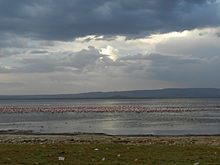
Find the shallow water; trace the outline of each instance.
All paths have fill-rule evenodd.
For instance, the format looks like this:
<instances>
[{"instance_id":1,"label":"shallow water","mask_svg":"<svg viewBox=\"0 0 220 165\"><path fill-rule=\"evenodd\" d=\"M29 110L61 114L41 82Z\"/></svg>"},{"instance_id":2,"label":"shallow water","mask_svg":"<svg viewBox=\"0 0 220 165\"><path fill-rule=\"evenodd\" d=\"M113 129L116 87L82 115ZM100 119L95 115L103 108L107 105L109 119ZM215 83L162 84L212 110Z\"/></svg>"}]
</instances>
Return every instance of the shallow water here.
<instances>
[{"instance_id":1,"label":"shallow water","mask_svg":"<svg viewBox=\"0 0 220 165\"><path fill-rule=\"evenodd\" d=\"M29 130L35 133L102 133L114 135L177 135L195 134L200 135L208 135L220 134L220 110L197 110L195 111L167 112L143 112L139 113L135 112L83 112L79 113L75 112L55 113L44 112L18 113L9 114L3 112L0 116L0 130L21 130L25 131ZM47 106L51 107L58 106L138 106L162 108L166 107L173 108L199 108L203 109L208 108L220 108L220 99L154 99L146 100L148 99L131 100L133 99L125 100L107 100L36 100L4 101L0 101L0 106Z\"/></svg>"}]
</instances>

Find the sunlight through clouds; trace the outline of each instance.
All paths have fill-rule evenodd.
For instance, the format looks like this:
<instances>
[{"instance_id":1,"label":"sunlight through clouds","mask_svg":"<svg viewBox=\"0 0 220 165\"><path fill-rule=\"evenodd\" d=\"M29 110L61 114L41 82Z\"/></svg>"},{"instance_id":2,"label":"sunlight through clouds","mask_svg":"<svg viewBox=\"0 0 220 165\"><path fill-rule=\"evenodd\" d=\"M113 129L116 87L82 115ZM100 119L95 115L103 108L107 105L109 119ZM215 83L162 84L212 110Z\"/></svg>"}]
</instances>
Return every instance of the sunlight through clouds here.
<instances>
[{"instance_id":1,"label":"sunlight through clouds","mask_svg":"<svg viewBox=\"0 0 220 165\"><path fill-rule=\"evenodd\" d=\"M35 92L42 93L74 93L78 92L119 90L148 89L175 87L219 87L220 81L219 75L220 65L220 28L219 1L195 0L165 1L161 0L155 1L127 1L123 0L117 1L74 1L66 0L62 2L57 0L51 1L27 1L23 0L17 1L0 1L0 19L1 23L0 32L0 89L3 94L30 94ZM111 88L110 84L115 84ZM12 88L6 83L11 84Z\"/></svg>"}]
</instances>

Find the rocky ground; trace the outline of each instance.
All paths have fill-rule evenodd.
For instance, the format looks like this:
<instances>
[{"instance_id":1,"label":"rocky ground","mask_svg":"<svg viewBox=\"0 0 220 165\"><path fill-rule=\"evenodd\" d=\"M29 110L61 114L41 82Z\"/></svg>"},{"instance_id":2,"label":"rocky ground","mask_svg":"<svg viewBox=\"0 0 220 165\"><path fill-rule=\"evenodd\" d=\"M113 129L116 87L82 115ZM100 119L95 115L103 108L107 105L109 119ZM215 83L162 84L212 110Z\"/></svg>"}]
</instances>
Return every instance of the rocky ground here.
<instances>
[{"instance_id":1,"label":"rocky ground","mask_svg":"<svg viewBox=\"0 0 220 165\"><path fill-rule=\"evenodd\" d=\"M220 136L113 136L101 134L83 134L61 135L46 135L40 134L42 135L32 134L0 134L0 143L19 144L53 144L66 143L64 144L73 143L80 143L78 144L85 143L112 143L133 144L141 144L148 145L152 144L169 145L186 145L188 144L201 145L220 146Z\"/></svg>"}]
</instances>

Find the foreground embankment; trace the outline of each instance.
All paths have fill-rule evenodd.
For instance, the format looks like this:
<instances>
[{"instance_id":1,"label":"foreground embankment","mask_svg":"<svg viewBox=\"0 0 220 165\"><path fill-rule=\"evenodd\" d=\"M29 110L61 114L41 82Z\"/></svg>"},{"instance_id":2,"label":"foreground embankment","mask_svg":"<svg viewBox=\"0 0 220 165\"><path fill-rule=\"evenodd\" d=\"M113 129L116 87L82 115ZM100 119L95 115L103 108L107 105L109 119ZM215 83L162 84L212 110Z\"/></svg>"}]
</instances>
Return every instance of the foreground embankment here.
<instances>
[{"instance_id":1,"label":"foreground embankment","mask_svg":"<svg viewBox=\"0 0 220 165\"><path fill-rule=\"evenodd\" d=\"M50 164L57 165L55 164L92 165L108 165L113 164L130 165L137 164L144 165L148 164L179 165L210 165L208 164L217 165L220 161L220 136L111 136L100 134L87 134L65 135L16 135L2 134L0 137L0 164L36 164Z\"/></svg>"}]
</instances>

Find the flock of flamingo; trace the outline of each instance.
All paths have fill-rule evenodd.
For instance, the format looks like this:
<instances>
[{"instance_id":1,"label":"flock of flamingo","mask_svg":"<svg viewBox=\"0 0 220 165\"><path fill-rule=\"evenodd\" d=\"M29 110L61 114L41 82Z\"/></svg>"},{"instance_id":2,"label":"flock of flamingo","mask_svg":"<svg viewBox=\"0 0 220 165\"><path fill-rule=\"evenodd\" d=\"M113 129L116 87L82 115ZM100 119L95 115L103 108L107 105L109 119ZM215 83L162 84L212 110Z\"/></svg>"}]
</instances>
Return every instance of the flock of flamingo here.
<instances>
[{"instance_id":1,"label":"flock of flamingo","mask_svg":"<svg viewBox=\"0 0 220 165\"><path fill-rule=\"evenodd\" d=\"M74 112L159 112L182 111L188 111L207 110L220 110L220 107L202 108L181 108L183 107L177 108L169 108L163 107L159 108L151 107L131 106L89 106L69 107L12 107L9 106L5 107L0 107L0 113L19 113L38 112L48 112L55 113Z\"/></svg>"}]
</instances>

